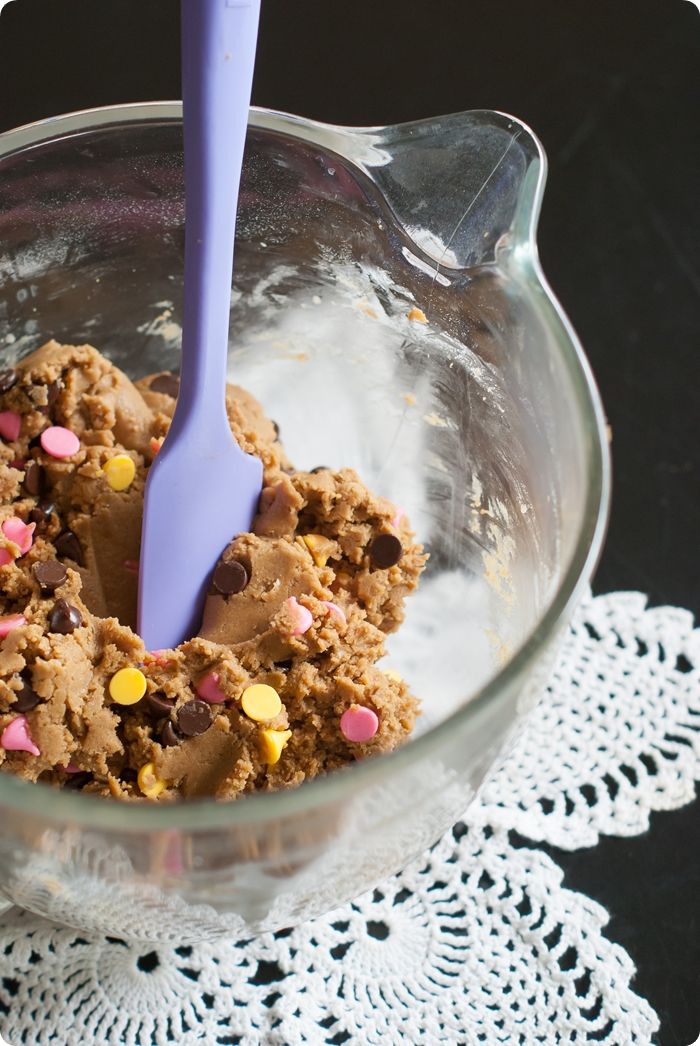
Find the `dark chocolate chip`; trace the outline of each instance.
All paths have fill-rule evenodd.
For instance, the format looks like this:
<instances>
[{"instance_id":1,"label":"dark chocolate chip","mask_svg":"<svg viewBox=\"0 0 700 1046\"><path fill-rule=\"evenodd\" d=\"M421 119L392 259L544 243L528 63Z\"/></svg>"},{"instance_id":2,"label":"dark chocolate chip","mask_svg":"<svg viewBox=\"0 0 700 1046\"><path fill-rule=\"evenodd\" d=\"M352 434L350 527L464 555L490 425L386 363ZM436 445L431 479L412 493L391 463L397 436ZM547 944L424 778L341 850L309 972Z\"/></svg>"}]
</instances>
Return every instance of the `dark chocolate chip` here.
<instances>
[{"instance_id":1,"label":"dark chocolate chip","mask_svg":"<svg viewBox=\"0 0 700 1046\"><path fill-rule=\"evenodd\" d=\"M173 398L177 398L179 394L180 380L176 375L169 373L159 375L152 380L149 387L151 391L169 396Z\"/></svg>"},{"instance_id":2,"label":"dark chocolate chip","mask_svg":"<svg viewBox=\"0 0 700 1046\"><path fill-rule=\"evenodd\" d=\"M49 632L66 635L70 634L82 625L82 618L78 609L63 599L59 599L54 605L49 616Z\"/></svg>"},{"instance_id":3,"label":"dark chocolate chip","mask_svg":"<svg viewBox=\"0 0 700 1046\"><path fill-rule=\"evenodd\" d=\"M65 566L56 560L49 560L35 563L33 567L34 576L40 587L43 594L51 594L67 580L67 571Z\"/></svg>"},{"instance_id":4,"label":"dark chocolate chip","mask_svg":"<svg viewBox=\"0 0 700 1046\"><path fill-rule=\"evenodd\" d=\"M68 790L74 790L81 791L92 779L92 773L85 771L80 771L69 775L63 787Z\"/></svg>"},{"instance_id":5,"label":"dark chocolate chip","mask_svg":"<svg viewBox=\"0 0 700 1046\"><path fill-rule=\"evenodd\" d=\"M375 538L370 546L369 551L370 557L374 566L382 569L386 569L398 563L402 555L403 551L400 540L394 535L390 534L380 534Z\"/></svg>"},{"instance_id":6,"label":"dark chocolate chip","mask_svg":"<svg viewBox=\"0 0 700 1046\"><path fill-rule=\"evenodd\" d=\"M310 474L317 474L323 471L330 471L330 466L320 465L322 466L317 466L310 470Z\"/></svg>"},{"instance_id":7,"label":"dark chocolate chip","mask_svg":"<svg viewBox=\"0 0 700 1046\"><path fill-rule=\"evenodd\" d=\"M46 500L42 500L29 512L29 520L40 526L50 521L51 515L55 510L55 505L50 501Z\"/></svg>"},{"instance_id":8,"label":"dark chocolate chip","mask_svg":"<svg viewBox=\"0 0 700 1046\"><path fill-rule=\"evenodd\" d=\"M168 719L163 724L159 734L159 743L164 747L168 747L177 745L181 742L181 738L178 734L172 722Z\"/></svg>"},{"instance_id":9,"label":"dark chocolate chip","mask_svg":"<svg viewBox=\"0 0 700 1046\"><path fill-rule=\"evenodd\" d=\"M23 482L24 488L27 494L31 496L36 497L40 495L44 489L45 477L45 473L44 469L39 463L32 461L27 465Z\"/></svg>"},{"instance_id":10,"label":"dark chocolate chip","mask_svg":"<svg viewBox=\"0 0 700 1046\"><path fill-rule=\"evenodd\" d=\"M64 387L62 379L57 379L48 386L47 394L48 396L48 406L50 411L54 406L60 393Z\"/></svg>"},{"instance_id":11,"label":"dark chocolate chip","mask_svg":"<svg viewBox=\"0 0 700 1046\"><path fill-rule=\"evenodd\" d=\"M19 378L18 372L15 369L12 368L8 369L0 370L0 394L3 394L9 391L17 382Z\"/></svg>"},{"instance_id":12,"label":"dark chocolate chip","mask_svg":"<svg viewBox=\"0 0 700 1046\"><path fill-rule=\"evenodd\" d=\"M277 422L273 420L272 419L272 423L275 433L275 439L279 441L280 433L280 428Z\"/></svg>"},{"instance_id":13,"label":"dark chocolate chip","mask_svg":"<svg viewBox=\"0 0 700 1046\"><path fill-rule=\"evenodd\" d=\"M42 700L34 690L24 673L20 677L22 681L22 689L15 692L16 700L12 710L21 713L30 711L39 705Z\"/></svg>"},{"instance_id":14,"label":"dark chocolate chip","mask_svg":"<svg viewBox=\"0 0 700 1046\"><path fill-rule=\"evenodd\" d=\"M225 595L237 594L244 590L249 580L247 571L241 563L236 561L225 562L221 560L215 568L212 580L215 588L220 594Z\"/></svg>"},{"instance_id":15,"label":"dark chocolate chip","mask_svg":"<svg viewBox=\"0 0 700 1046\"><path fill-rule=\"evenodd\" d=\"M175 700L168 699L164 693L160 692L147 693L139 704L152 713L159 716L166 715L174 708Z\"/></svg>"},{"instance_id":16,"label":"dark chocolate chip","mask_svg":"<svg viewBox=\"0 0 700 1046\"><path fill-rule=\"evenodd\" d=\"M177 722L180 730L186 737L193 737L202 734L210 727L212 720L211 708L207 703L201 700L191 700L184 705L177 711Z\"/></svg>"},{"instance_id":17,"label":"dark chocolate chip","mask_svg":"<svg viewBox=\"0 0 700 1046\"><path fill-rule=\"evenodd\" d=\"M57 554L63 558L68 558L80 565L84 564L82 549L79 541L75 534L70 530L66 530L60 535L56 539L54 543Z\"/></svg>"}]
</instances>

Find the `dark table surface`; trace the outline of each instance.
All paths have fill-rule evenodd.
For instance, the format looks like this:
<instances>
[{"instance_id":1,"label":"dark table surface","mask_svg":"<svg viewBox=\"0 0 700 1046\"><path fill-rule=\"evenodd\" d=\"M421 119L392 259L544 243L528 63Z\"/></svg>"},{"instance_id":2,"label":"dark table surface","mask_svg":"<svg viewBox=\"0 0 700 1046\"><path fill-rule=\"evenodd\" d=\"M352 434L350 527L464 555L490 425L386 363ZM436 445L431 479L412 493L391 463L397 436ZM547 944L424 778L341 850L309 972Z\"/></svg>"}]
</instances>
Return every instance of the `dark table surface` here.
<instances>
[{"instance_id":1,"label":"dark table surface","mask_svg":"<svg viewBox=\"0 0 700 1046\"><path fill-rule=\"evenodd\" d=\"M594 587L599 592L633 588L648 593L652 603L680 605L700 616L700 438L700 369L698 365L700 296L700 13L690 0L532 0L528 3L498 0L264 0L253 102L333 122L352 124L390 123L473 108L503 109L527 121L542 139L551 165L539 236L543 267L579 333L596 373L613 431L615 486L609 537ZM13 0L0 16L0 130L62 112L109 103L179 97L178 2L169 0ZM634 986L660 1013L662 1046L688 1046L700 1034L700 803L653 816L649 833L632 839L606 839L594 848L572 854L551 851L566 873L566 884L599 900L612 912L607 934L626 948L639 969Z\"/></svg>"}]
</instances>

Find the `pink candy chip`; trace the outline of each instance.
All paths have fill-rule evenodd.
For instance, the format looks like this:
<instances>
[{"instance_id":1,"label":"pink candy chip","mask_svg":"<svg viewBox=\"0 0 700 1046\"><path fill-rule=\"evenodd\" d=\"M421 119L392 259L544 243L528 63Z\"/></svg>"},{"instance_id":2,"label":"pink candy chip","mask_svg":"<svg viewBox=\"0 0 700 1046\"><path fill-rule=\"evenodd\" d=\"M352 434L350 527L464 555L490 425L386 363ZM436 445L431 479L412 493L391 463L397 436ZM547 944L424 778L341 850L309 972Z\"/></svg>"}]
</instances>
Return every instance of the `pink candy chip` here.
<instances>
[{"instance_id":1,"label":"pink candy chip","mask_svg":"<svg viewBox=\"0 0 700 1046\"><path fill-rule=\"evenodd\" d=\"M379 727L379 718L373 710L364 706L353 706L344 712L340 720L340 730L344 737L351 742L360 743L370 741L375 735Z\"/></svg>"},{"instance_id":2,"label":"pink candy chip","mask_svg":"<svg viewBox=\"0 0 700 1046\"><path fill-rule=\"evenodd\" d=\"M3 617L0 617L0 638L4 638L15 629L23 626L27 624L26 618L22 615L16 614Z\"/></svg>"},{"instance_id":3,"label":"pink candy chip","mask_svg":"<svg viewBox=\"0 0 700 1046\"><path fill-rule=\"evenodd\" d=\"M3 566L13 562L13 557L6 548L0 548L0 566Z\"/></svg>"},{"instance_id":4,"label":"pink candy chip","mask_svg":"<svg viewBox=\"0 0 700 1046\"><path fill-rule=\"evenodd\" d=\"M35 744L29 734L26 716L21 715L12 720L5 728L0 738L0 746L9 751L26 751L35 756L41 755L39 748Z\"/></svg>"},{"instance_id":5,"label":"pink candy chip","mask_svg":"<svg viewBox=\"0 0 700 1046\"><path fill-rule=\"evenodd\" d=\"M335 603L328 601L322 600L321 604L327 608L329 613L333 616L344 626L347 624L346 616L343 610Z\"/></svg>"},{"instance_id":6,"label":"pink candy chip","mask_svg":"<svg viewBox=\"0 0 700 1046\"><path fill-rule=\"evenodd\" d=\"M398 507L395 515L390 522L393 527L397 528L400 524L401 520L405 515L405 511L402 507Z\"/></svg>"},{"instance_id":7,"label":"pink candy chip","mask_svg":"<svg viewBox=\"0 0 700 1046\"><path fill-rule=\"evenodd\" d=\"M77 436L71 431L61 426L51 426L43 431L40 438L41 446L46 453L57 459L62 459L70 457L77 453L80 448L80 442Z\"/></svg>"},{"instance_id":8,"label":"pink candy chip","mask_svg":"<svg viewBox=\"0 0 700 1046\"><path fill-rule=\"evenodd\" d=\"M297 601L296 597L290 597L285 601L290 610L292 618L292 635L299 635L303 634L310 629L313 623L313 618L311 612Z\"/></svg>"},{"instance_id":9,"label":"pink candy chip","mask_svg":"<svg viewBox=\"0 0 700 1046\"><path fill-rule=\"evenodd\" d=\"M222 703L227 699L227 695L219 688L219 674L212 672L202 678L197 685L196 690L198 696L208 703Z\"/></svg>"},{"instance_id":10,"label":"pink candy chip","mask_svg":"<svg viewBox=\"0 0 700 1046\"><path fill-rule=\"evenodd\" d=\"M20 519L16 517L12 517L3 522L1 529L6 538L18 546L20 550L20 555L26 554L31 548L33 541L33 535L36 525L36 523L26 524Z\"/></svg>"},{"instance_id":11,"label":"pink candy chip","mask_svg":"<svg viewBox=\"0 0 700 1046\"><path fill-rule=\"evenodd\" d=\"M0 413L0 435L6 440L12 442L18 439L21 427L21 416L17 413L13 411L4 411Z\"/></svg>"}]
</instances>

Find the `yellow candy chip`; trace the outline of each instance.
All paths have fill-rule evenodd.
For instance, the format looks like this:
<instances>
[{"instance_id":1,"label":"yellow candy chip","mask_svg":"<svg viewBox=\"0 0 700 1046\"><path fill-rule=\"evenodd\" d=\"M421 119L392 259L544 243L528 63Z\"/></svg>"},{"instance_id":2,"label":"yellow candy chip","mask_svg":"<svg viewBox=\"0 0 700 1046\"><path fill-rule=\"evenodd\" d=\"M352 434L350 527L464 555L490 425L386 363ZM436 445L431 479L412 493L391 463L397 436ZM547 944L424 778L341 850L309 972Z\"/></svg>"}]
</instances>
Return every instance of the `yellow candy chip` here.
<instances>
[{"instance_id":1,"label":"yellow candy chip","mask_svg":"<svg viewBox=\"0 0 700 1046\"><path fill-rule=\"evenodd\" d=\"M320 568L324 567L327 563L329 556L329 552L328 547L330 543L327 539L320 535L312 534L307 534L302 537L303 541L311 554L316 566Z\"/></svg>"},{"instance_id":2,"label":"yellow candy chip","mask_svg":"<svg viewBox=\"0 0 700 1046\"><path fill-rule=\"evenodd\" d=\"M282 751L291 736L291 730L280 731L276 730L266 729L261 731L260 736L260 749L261 757L267 765L274 765L279 761Z\"/></svg>"},{"instance_id":3,"label":"yellow candy chip","mask_svg":"<svg viewBox=\"0 0 700 1046\"><path fill-rule=\"evenodd\" d=\"M109 486L115 491L119 492L125 490L130 486L134 479L136 470L134 462L128 455L120 454L109 459L103 467Z\"/></svg>"},{"instance_id":4,"label":"yellow candy chip","mask_svg":"<svg viewBox=\"0 0 700 1046\"><path fill-rule=\"evenodd\" d=\"M141 767L138 772L137 779L138 785L142 793L149 798L155 798L165 790L167 783L157 776L154 764L150 762Z\"/></svg>"},{"instance_id":5,"label":"yellow candy chip","mask_svg":"<svg viewBox=\"0 0 700 1046\"><path fill-rule=\"evenodd\" d=\"M146 677L140 670L132 667L127 667L118 671L111 679L109 685L109 692L112 700L121 705L132 705L139 701L145 694L147 687Z\"/></svg>"},{"instance_id":6,"label":"yellow candy chip","mask_svg":"<svg viewBox=\"0 0 700 1046\"><path fill-rule=\"evenodd\" d=\"M385 669L384 672L385 676L392 681L397 683L401 683L403 681L401 676L396 670L392 669Z\"/></svg>"},{"instance_id":7,"label":"yellow candy chip","mask_svg":"<svg viewBox=\"0 0 700 1046\"><path fill-rule=\"evenodd\" d=\"M242 694L241 703L243 710L248 717L256 721L268 721L274 719L282 709L282 703L276 690L271 686L264 684L255 684L246 688Z\"/></svg>"},{"instance_id":8,"label":"yellow candy chip","mask_svg":"<svg viewBox=\"0 0 700 1046\"><path fill-rule=\"evenodd\" d=\"M408 313L407 318L412 321L423 323L428 323L427 318L423 310L417 307L412 307Z\"/></svg>"}]
</instances>

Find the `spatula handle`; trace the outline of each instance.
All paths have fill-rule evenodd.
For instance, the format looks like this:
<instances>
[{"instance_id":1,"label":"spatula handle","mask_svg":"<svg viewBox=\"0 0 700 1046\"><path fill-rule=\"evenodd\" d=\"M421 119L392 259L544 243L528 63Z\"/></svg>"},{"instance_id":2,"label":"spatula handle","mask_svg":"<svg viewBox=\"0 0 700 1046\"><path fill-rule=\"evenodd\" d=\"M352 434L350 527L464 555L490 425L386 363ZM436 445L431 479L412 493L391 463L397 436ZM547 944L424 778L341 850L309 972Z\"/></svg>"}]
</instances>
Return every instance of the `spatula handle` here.
<instances>
[{"instance_id":1,"label":"spatula handle","mask_svg":"<svg viewBox=\"0 0 700 1046\"><path fill-rule=\"evenodd\" d=\"M181 0L182 50L182 78L184 109L184 147L186 174L186 215L183 338L180 394L174 424L182 424L184 420L211 428L214 435L225 418L224 390L227 361L228 336L236 208L248 118L261 0Z\"/></svg>"}]
</instances>

